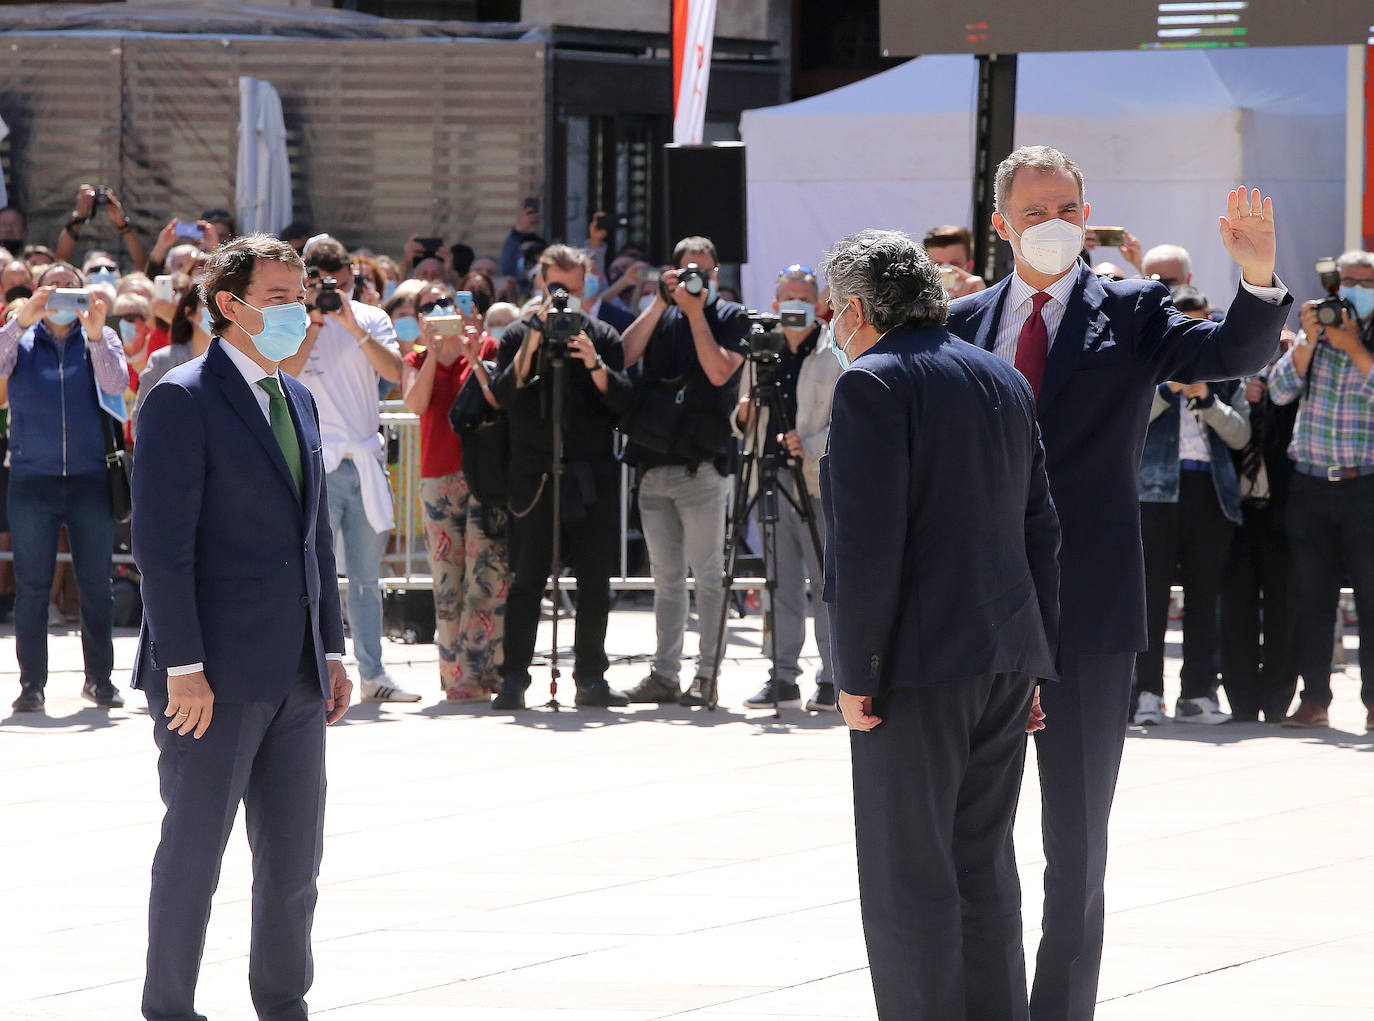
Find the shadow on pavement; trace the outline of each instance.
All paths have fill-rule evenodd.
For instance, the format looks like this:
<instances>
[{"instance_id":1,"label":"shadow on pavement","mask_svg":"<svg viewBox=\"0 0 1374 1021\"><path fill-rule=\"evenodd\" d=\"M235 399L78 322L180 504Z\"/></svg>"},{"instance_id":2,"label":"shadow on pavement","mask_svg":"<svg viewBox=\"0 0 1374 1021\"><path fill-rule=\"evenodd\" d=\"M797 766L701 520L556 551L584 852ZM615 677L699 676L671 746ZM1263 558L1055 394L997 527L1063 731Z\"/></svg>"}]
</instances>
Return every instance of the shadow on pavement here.
<instances>
[{"instance_id":1,"label":"shadow on pavement","mask_svg":"<svg viewBox=\"0 0 1374 1021\"><path fill-rule=\"evenodd\" d=\"M9 716L0 720L0 728L29 729L35 730L52 729L77 729L87 732L106 729L130 721L130 714L146 717L146 710L140 707L123 710L111 710L87 707L65 716L51 715L47 712L27 713L11 712Z\"/></svg>"},{"instance_id":2,"label":"shadow on pavement","mask_svg":"<svg viewBox=\"0 0 1374 1021\"><path fill-rule=\"evenodd\" d=\"M1216 746L1230 745L1249 740L1278 738L1364 751L1374 751L1374 733L1351 732L1329 727L1311 729L1284 727L1274 724L1254 722L1239 723L1231 722L1214 725L1196 725L1167 722L1158 726L1131 726L1127 737L1139 740L1160 740L1210 744Z\"/></svg>"},{"instance_id":3,"label":"shadow on pavement","mask_svg":"<svg viewBox=\"0 0 1374 1021\"><path fill-rule=\"evenodd\" d=\"M440 703L426 707L415 714L433 719L457 717L505 717L512 725L555 731L574 731L630 724L654 724L684 727L712 727L730 724L749 724L760 734L777 734L803 730L843 728L843 723L838 713L817 714L785 709L780 720L767 711L744 713L721 704L715 710L695 709L669 705L626 710L580 709L565 704L556 712L531 697L530 708L523 711L497 711L484 704L456 704Z\"/></svg>"}]
</instances>

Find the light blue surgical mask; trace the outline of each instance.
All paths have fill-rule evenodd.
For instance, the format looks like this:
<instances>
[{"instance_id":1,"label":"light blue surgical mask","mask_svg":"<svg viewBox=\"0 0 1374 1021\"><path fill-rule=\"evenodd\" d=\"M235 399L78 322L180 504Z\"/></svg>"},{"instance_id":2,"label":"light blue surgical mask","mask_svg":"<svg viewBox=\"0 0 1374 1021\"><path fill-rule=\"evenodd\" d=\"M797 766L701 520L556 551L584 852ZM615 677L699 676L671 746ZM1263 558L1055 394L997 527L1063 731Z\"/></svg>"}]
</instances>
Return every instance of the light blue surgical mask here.
<instances>
[{"instance_id":1,"label":"light blue surgical mask","mask_svg":"<svg viewBox=\"0 0 1374 1021\"><path fill-rule=\"evenodd\" d=\"M813 304L801 299L790 299L779 303L779 312L800 312L805 313L805 325L808 330L815 322L815 308Z\"/></svg>"},{"instance_id":2,"label":"light blue surgical mask","mask_svg":"<svg viewBox=\"0 0 1374 1021\"><path fill-rule=\"evenodd\" d=\"M54 324L64 327L68 326L76 320L77 316L76 312L72 310L60 310L51 313L48 318Z\"/></svg>"},{"instance_id":3,"label":"light blue surgical mask","mask_svg":"<svg viewBox=\"0 0 1374 1021\"><path fill-rule=\"evenodd\" d=\"M88 280L91 285L102 283L107 283L111 285L117 285L119 278L119 273L114 270L106 268L102 268L91 271L88 275Z\"/></svg>"},{"instance_id":4,"label":"light blue surgical mask","mask_svg":"<svg viewBox=\"0 0 1374 1021\"><path fill-rule=\"evenodd\" d=\"M713 279L709 281L706 304L712 304L716 302L718 298L717 282Z\"/></svg>"},{"instance_id":5,"label":"light blue surgical mask","mask_svg":"<svg viewBox=\"0 0 1374 1021\"><path fill-rule=\"evenodd\" d=\"M394 294L398 286L397 281L388 279L383 283L382 298L383 302L388 301Z\"/></svg>"},{"instance_id":6,"label":"light blue surgical mask","mask_svg":"<svg viewBox=\"0 0 1374 1021\"><path fill-rule=\"evenodd\" d=\"M126 320L120 320L118 324L119 333L122 341L126 346L132 345L136 343L138 338L138 328L136 324Z\"/></svg>"},{"instance_id":7,"label":"light blue surgical mask","mask_svg":"<svg viewBox=\"0 0 1374 1021\"><path fill-rule=\"evenodd\" d=\"M199 324L202 331L210 336L214 336L214 330L211 313L207 306L203 305L200 310L199 320Z\"/></svg>"},{"instance_id":8,"label":"light blue surgical mask","mask_svg":"<svg viewBox=\"0 0 1374 1021\"><path fill-rule=\"evenodd\" d=\"M234 295L236 301L258 312L263 316L263 329L256 334L248 334L257 349L267 360L278 363L296 354L304 340L310 322L308 312L302 303L296 302L259 309Z\"/></svg>"},{"instance_id":9,"label":"light blue surgical mask","mask_svg":"<svg viewBox=\"0 0 1374 1021\"><path fill-rule=\"evenodd\" d=\"M1355 307L1357 320L1364 321L1374 314L1374 288L1362 286L1342 286L1339 290L1340 296L1348 301Z\"/></svg>"},{"instance_id":10,"label":"light blue surgical mask","mask_svg":"<svg viewBox=\"0 0 1374 1021\"><path fill-rule=\"evenodd\" d=\"M421 332L419 321L413 316L406 315L395 318L393 324L398 340L407 343L412 343L420 338Z\"/></svg>"},{"instance_id":11,"label":"light blue surgical mask","mask_svg":"<svg viewBox=\"0 0 1374 1021\"><path fill-rule=\"evenodd\" d=\"M593 302L600 288L600 280L598 276L593 275L589 275L585 278L583 301L589 304Z\"/></svg>"}]
</instances>

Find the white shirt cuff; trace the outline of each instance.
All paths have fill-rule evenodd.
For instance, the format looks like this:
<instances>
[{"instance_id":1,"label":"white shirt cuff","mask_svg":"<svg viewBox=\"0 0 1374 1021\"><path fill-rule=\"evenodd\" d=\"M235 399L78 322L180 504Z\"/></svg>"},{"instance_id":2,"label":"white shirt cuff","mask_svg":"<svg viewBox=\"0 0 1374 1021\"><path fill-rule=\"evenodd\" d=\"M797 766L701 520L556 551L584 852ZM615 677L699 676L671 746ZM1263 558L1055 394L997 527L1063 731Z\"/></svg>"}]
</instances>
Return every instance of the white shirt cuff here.
<instances>
[{"instance_id":1,"label":"white shirt cuff","mask_svg":"<svg viewBox=\"0 0 1374 1021\"><path fill-rule=\"evenodd\" d=\"M342 662L345 656L341 653L326 653L325 657L327 661L331 661Z\"/></svg>"},{"instance_id":2,"label":"white shirt cuff","mask_svg":"<svg viewBox=\"0 0 1374 1021\"><path fill-rule=\"evenodd\" d=\"M186 665L168 668L167 672L169 676L181 676L203 671L203 663L199 662Z\"/></svg>"},{"instance_id":3,"label":"white shirt cuff","mask_svg":"<svg viewBox=\"0 0 1374 1021\"><path fill-rule=\"evenodd\" d=\"M1241 286L1259 299L1275 305L1281 304L1288 292L1280 279L1275 273L1274 277L1275 285L1263 287L1252 285L1241 276Z\"/></svg>"}]
</instances>

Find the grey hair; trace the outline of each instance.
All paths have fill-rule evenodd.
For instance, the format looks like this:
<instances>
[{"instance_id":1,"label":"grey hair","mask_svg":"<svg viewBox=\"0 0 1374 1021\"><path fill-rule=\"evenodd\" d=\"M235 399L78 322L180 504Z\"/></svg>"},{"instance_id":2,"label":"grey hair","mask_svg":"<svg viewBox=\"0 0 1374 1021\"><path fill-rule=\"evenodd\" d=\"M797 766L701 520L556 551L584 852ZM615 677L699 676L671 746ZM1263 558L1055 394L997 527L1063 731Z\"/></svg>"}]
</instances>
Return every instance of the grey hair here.
<instances>
[{"instance_id":1,"label":"grey hair","mask_svg":"<svg viewBox=\"0 0 1374 1021\"><path fill-rule=\"evenodd\" d=\"M1374 269L1374 253L1356 249L1345 252L1336 259L1338 272L1343 272L1349 268L1357 266L1369 269Z\"/></svg>"},{"instance_id":2,"label":"grey hair","mask_svg":"<svg viewBox=\"0 0 1374 1021\"><path fill-rule=\"evenodd\" d=\"M1075 162L1062 152L1048 145L1022 146L1015 150L999 164L995 177L995 211L1003 213L1017 172L1026 169L1047 173L1068 172L1074 177L1078 186L1080 202L1084 199L1084 178L1081 170Z\"/></svg>"},{"instance_id":3,"label":"grey hair","mask_svg":"<svg viewBox=\"0 0 1374 1021\"><path fill-rule=\"evenodd\" d=\"M948 319L949 303L938 272L922 247L909 235L901 231L869 229L841 239L824 258L821 270L830 288L832 302L837 308L856 297L865 316L880 332L904 325L916 328L931 325L943 325Z\"/></svg>"},{"instance_id":4,"label":"grey hair","mask_svg":"<svg viewBox=\"0 0 1374 1021\"><path fill-rule=\"evenodd\" d=\"M1180 263L1186 276L1191 274L1192 270L1190 253L1183 247L1175 244L1160 244L1150 249L1142 258L1142 266L1154 261L1175 261Z\"/></svg>"}]
</instances>

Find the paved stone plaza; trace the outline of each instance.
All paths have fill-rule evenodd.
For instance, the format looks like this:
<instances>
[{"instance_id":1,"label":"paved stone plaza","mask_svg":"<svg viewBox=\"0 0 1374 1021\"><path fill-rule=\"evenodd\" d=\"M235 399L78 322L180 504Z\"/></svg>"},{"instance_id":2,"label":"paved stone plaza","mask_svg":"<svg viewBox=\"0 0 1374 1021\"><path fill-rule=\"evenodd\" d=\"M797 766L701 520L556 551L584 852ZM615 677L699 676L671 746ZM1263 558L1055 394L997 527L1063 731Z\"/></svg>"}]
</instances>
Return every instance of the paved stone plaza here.
<instances>
[{"instance_id":1,"label":"paved stone plaza","mask_svg":"<svg viewBox=\"0 0 1374 1021\"><path fill-rule=\"evenodd\" d=\"M317 971L311 1014L341 1021L645 1021L649 1019L853 1019L874 1017L858 918L846 734L837 718L735 709L763 680L754 622L738 626L722 683L723 708L713 713L674 707L504 715L440 702L433 646L387 644L395 678L426 695L419 705L359 705L331 732L327 838L315 935ZM1114 822L1106 953L1098 1018L1109 1021L1374 1019L1374 735L1365 735L1355 667L1335 677L1334 729L1304 732L1248 723L1196 728L1174 723L1129 737ZM17 681L11 630L0 636L0 820L0 1019L136 1019L139 1010L148 873L160 816L150 724L137 692L123 711L99 712L80 700L79 638L54 632L47 717L8 716ZM215 1021L247 1021L248 858L241 823L228 852L205 955L199 1008ZM1028 946L1037 938L1040 868L1036 779L1031 765L1017 829ZM612 615L611 658L644 653L653 644L650 614L632 609ZM116 638L117 684L125 688L136 639L127 631ZM610 682L627 688L648 669L640 660L614 665ZM1177 657L1170 659L1169 700L1176 696Z\"/></svg>"}]
</instances>

